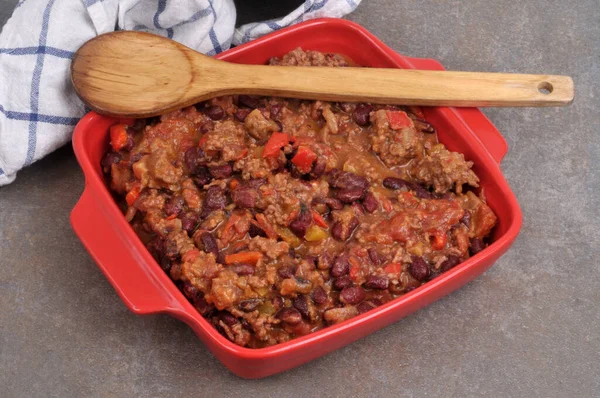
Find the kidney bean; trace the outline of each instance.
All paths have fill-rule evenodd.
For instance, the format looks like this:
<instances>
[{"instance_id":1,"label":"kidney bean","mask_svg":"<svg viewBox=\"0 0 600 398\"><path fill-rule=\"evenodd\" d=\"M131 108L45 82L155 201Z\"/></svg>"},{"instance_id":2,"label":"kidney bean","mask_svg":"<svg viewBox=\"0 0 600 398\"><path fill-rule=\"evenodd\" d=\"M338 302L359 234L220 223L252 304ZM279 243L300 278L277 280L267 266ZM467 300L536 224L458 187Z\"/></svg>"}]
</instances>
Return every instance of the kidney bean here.
<instances>
[{"instance_id":1,"label":"kidney bean","mask_svg":"<svg viewBox=\"0 0 600 398\"><path fill-rule=\"evenodd\" d=\"M332 267L332 260L331 256L328 252L324 252L319 255L317 263L317 268L321 270L326 270Z\"/></svg>"},{"instance_id":2,"label":"kidney bean","mask_svg":"<svg viewBox=\"0 0 600 398\"><path fill-rule=\"evenodd\" d=\"M278 269L278 274L281 278L285 279L293 277L296 271L296 266L292 265L286 265Z\"/></svg>"},{"instance_id":3,"label":"kidney bean","mask_svg":"<svg viewBox=\"0 0 600 398\"><path fill-rule=\"evenodd\" d=\"M367 192L364 197L362 204L364 208L368 213L372 213L376 211L379 205L379 204L375 196L372 192Z\"/></svg>"},{"instance_id":4,"label":"kidney bean","mask_svg":"<svg viewBox=\"0 0 600 398\"><path fill-rule=\"evenodd\" d=\"M178 215L182 210L185 203L185 201L182 196L177 195L173 195L165 204L163 208L163 209L168 216L174 215Z\"/></svg>"},{"instance_id":5,"label":"kidney bean","mask_svg":"<svg viewBox=\"0 0 600 398\"><path fill-rule=\"evenodd\" d=\"M265 231L256 225L252 223L251 223L249 227L248 233L250 237L254 237L258 236L262 237L266 237L266 235Z\"/></svg>"},{"instance_id":6,"label":"kidney bean","mask_svg":"<svg viewBox=\"0 0 600 398\"><path fill-rule=\"evenodd\" d=\"M328 299L328 295L322 287L317 287L312 293L311 297L315 303L320 304L324 303Z\"/></svg>"},{"instance_id":7,"label":"kidney bean","mask_svg":"<svg viewBox=\"0 0 600 398\"><path fill-rule=\"evenodd\" d=\"M224 118L225 114L225 112L222 107L217 105L213 105L205 109L205 114L213 120L220 120Z\"/></svg>"},{"instance_id":8,"label":"kidney bean","mask_svg":"<svg viewBox=\"0 0 600 398\"><path fill-rule=\"evenodd\" d=\"M297 309L288 307L289 308L284 308L279 311L276 316L284 322L289 325L295 325L301 322L302 320L302 316L298 310Z\"/></svg>"},{"instance_id":9,"label":"kidney bean","mask_svg":"<svg viewBox=\"0 0 600 398\"><path fill-rule=\"evenodd\" d=\"M143 156L143 154L139 152L132 154L131 155L129 159L129 163L132 165L140 160Z\"/></svg>"},{"instance_id":10,"label":"kidney bean","mask_svg":"<svg viewBox=\"0 0 600 398\"><path fill-rule=\"evenodd\" d=\"M453 255L449 255L447 259L443 262L441 263L440 268L440 272L445 272L451 269L460 263L460 259L458 257Z\"/></svg>"},{"instance_id":11,"label":"kidney bean","mask_svg":"<svg viewBox=\"0 0 600 398\"><path fill-rule=\"evenodd\" d=\"M247 312L251 312L255 310L258 306L262 304L262 300L260 299L251 299L243 301L239 304L239 307L242 311Z\"/></svg>"},{"instance_id":12,"label":"kidney bean","mask_svg":"<svg viewBox=\"0 0 600 398\"><path fill-rule=\"evenodd\" d=\"M220 264L225 264L225 258L226 254L223 252L219 252L216 259L216 262Z\"/></svg>"},{"instance_id":13,"label":"kidney bean","mask_svg":"<svg viewBox=\"0 0 600 398\"><path fill-rule=\"evenodd\" d=\"M389 280L385 276L375 275L371 275L367 277L365 285L367 288L374 289L383 290L387 289L389 284Z\"/></svg>"},{"instance_id":14,"label":"kidney bean","mask_svg":"<svg viewBox=\"0 0 600 398\"><path fill-rule=\"evenodd\" d=\"M233 172L233 168L230 164L226 164L224 165L218 166L214 166L209 168L210 173L214 178L218 179L222 179L227 178L231 176Z\"/></svg>"},{"instance_id":15,"label":"kidney bean","mask_svg":"<svg viewBox=\"0 0 600 398\"><path fill-rule=\"evenodd\" d=\"M293 299L292 303L294 307L295 308L296 308L303 317L308 319L310 315L309 313L309 309L307 300L305 296L303 295L299 295Z\"/></svg>"},{"instance_id":16,"label":"kidney bean","mask_svg":"<svg viewBox=\"0 0 600 398\"><path fill-rule=\"evenodd\" d=\"M419 184L414 183L412 189L414 190L417 197L423 199L431 199L435 196L429 191L423 187Z\"/></svg>"},{"instance_id":17,"label":"kidney bean","mask_svg":"<svg viewBox=\"0 0 600 398\"><path fill-rule=\"evenodd\" d=\"M354 305L359 303L363 301L366 296L365 292L363 288L359 286L353 286L351 287L347 287L342 290L340 294L340 301L345 303Z\"/></svg>"},{"instance_id":18,"label":"kidney bean","mask_svg":"<svg viewBox=\"0 0 600 398\"><path fill-rule=\"evenodd\" d=\"M339 210L343 209L344 206L342 202L337 199L333 198L325 198L324 201L327 206L332 210Z\"/></svg>"},{"instance_id":19,"label":"kidney bean","mask_svg":"<svg viewBox=\"0 0 600 398\"><path fill-rule=\"evenodd\" d=\"M199 220L199 216L196 212L189 211L178 217L181 219L182 229L183 229L189 233L190 233L195 229L197 224Z\"/></svg>"},{"instance_id":20,"label":"kidney bean","mask_svg":"<svg viewBox=\"0 0 600 398\"><path fill-rule=\"evenodd\" d=\"M208 168L201 166L199 166L196 170L194 176L193 175L193 180L196 185L201 188L205 185L206 185L212 181L212 177L209 172Z\"/></svg>"},{"instance_id":21,"label":"kidney bean","mask_svg":"<svg viewBox=\"0 0 600 398\"><path fill-rule=\"evenodd\" d=\"M362 314L367 312L377 307L371 302L369 301L364 301L356 306L356 310L357 309L359 314Z\"/></svg>"},{"instance_id":22,"label":"kidney bean","mask_svg":"<svg viewBox=\"0 0 600 398\"><path fill-rule=\"evenodd\" d=\"M229 326L233 326L238 323L239 323L238 319L228 312L222 311L224 312L219 313L219 317L225 324Z\"/></svg>"},{"instance_id":23,"label":"kidney bean","mask_svg":"<svg viewBox=\"0 0 600 398\"><path fill-rule=\"evenodd\" d=\"M332 173L332 177L330 182L333 187L340 189L348 189L359 188L365 191L369 186L369 181L365 177L354 174L354 173L342 171L337 170L337 172Z\"/></svg>"},{"instance_id":24,"label":"kidney bean","mask_svg":"<svg viewBox=\"0 0 600 398\"><path fill-rule=\"evenodd\" d=\"M258 192L253 189L245 187L240 187L232 191L231 196L232 200L236 205L237 207L242 208L251 208L255 207L258 196Z\"/></svg>"},{"instance_id":25,"label":"kidney bean","mask_svg":"<svg viewBox=\"0 0 600 398\"><path fill-rule=\"evenodd\" d=\"M207 317L211 315L213 313L214 307L209 304L204 297L199 297L199 298L195 300L193 304L196 309L202 316Z\"/></svg>"},{"instance_id":26,"label":"kidney bean","mask_svg":"<svg viewBox=\"0 0 600 398\"><path fill-rule=\"evenodd\" d=\"M226 207L227 200L225 194L222 188L213 185L208 188L206 192L203 204L203 214L207 214L206 215L215 210L220 210Z\"/></svg>"},{"instance_id":27,"label":"kidney bean","mask_svg":"<svg viewBox=\"0 0 600 398\"><path fill-rule=\"evenodd\" d=\"M317 179L321 177L325 172L326 168L326 164L325 160L321 159L317 159L310 173L310 177L314 179Z\"/></svg>"},{"instance_id":28,"label":"kidney bean","mask_svg":"<svg viewBox=\"0 0 600 398\"><path fill-rule=\"evenodd\" d=\"M282 308L283 308L284 303L284 299L280 296L276 296L272 299L272 303L275 309L278 310Z\"/></svg>"},{"instance_id":29,"label":"kidney bean","mask_svg":"<svg viewBox=\"0 0 600 398\"><path fill-rule=\"evenodd\" d=\"M159 264L162 270L166 273L170 273L171 267L172 269L172 264L169 258L165 256L161 257L163 258L160 258Z\"/></svg>"},{"instance_id":30,"label":"kidney bean","mask_svg":"<svg viewBox=\"0 0 600 398\"><path fill-rule=\"evenodd\" d=\"M417 280L422 282L426 281L430 274L429 268L423 257L413 255L412 257L411 255L412 263L409 265L408 270L411 276Z\"/></svg>"},{"instance_id":31,"label":"kidney bean","mask_svg":"<svg viewBox=\"0 0 600 398\"><path fill-rule=\"evenodd\" d=\"M163 257L163 255L165 248L165 243L164 239L163 239L158 236L154 238L147 244L147 248L150 253L157 262Z\"/></svg>"},{"instance_id":32,"label":"kidney bean","mask_svg":"<svg viewBox=\"0 0 600 398\"><path fill-rule=\"evenodd\" d=\"M353 283L349 276L345 276L339 277L334 279L333 282L334 289L341 290L352 285Z\"/></svg>"},{"instance_id":33,"label":"kidney bean","mask_svg":"<svg viewBox=\"0 0 600 398\"><path fill-rule=\"evenodd\" d=\"M330 272L333 277L337 278L345 275L349 272L350 268L350 264L348 260L348 256L345 254L339 254L335 259L331 268Z\"/></svg>"},{"instance_id":34,"label":"kidney bean","mask_svg":"<svg viewBox=\"0 0 600 398\"><path fill-rule=\"evenodd\" d=\"M200 296L201 298L201 292L194 286L190 283L191 282L185 281L182 290L185 296L192 302L196 301Z\"/></svg>"},{"instance_id":35,"label":"kidney bean","mask_svg":"<svg viewBox=\"0 0 600 398\"><path fill-rule=\"evenodd\" d=\"M342 242L347 240L352 234L354 230L359 224L358 220L354 216L350 221L347 229L344 231L343 225L339 222L334 223L331 229L331 236L335 239Z\"/></svg>"},{"instance_id":36,"label":"kidney bean","mask_svg":"<svg viewBox=\"0 0 600 398\"><path fill-rule=\"evenodd\" d=\"M463 224L468 228L470 227L471 221L471 216L470 211L466 210L465 211L463 217L461 218L459 222Z\"/></svg>"},{"instance_id":37,"label":"kidney bean","mask_svg":"<svg viewBox=\"0 0 600 398\"><path fill-rule=\"evenodd\" d=\"M335 239L339 241L345 241L344 235L343 232L343 227L341 223L340 222L336 222L332 225L331 230L331 236Z\"/></svg>"},{"instance_id":38,"label":"kidney bean","mask_svg":"<svg viewBox=\"0 0 600 398\"><path fill-rule=\"evenodd\" d=\"M413 184L407 181L400 178L392 177L386 177L382 182L383 186L386 188L396 190L404 188L407 190L409 190L413 188L412 186Z\"/></svg>"},{"instance_id":39,"label":"kidney bean","mask_svg":"<svg viewBox=\"0 0 600 398\"><path fill-rule=\"evenodd\" d=\"M372 264L376 266L380 265L381 262L380 257L376 249L372 247L367 250L367 251L369 258Z\"/></svg>"},{"instance_id":40,"label":"kidney bean","mask_svg":"<svg viewBox=\"0 0 600 398\"><path fill-rule=\"evenodd\" d=\"M242 108L238 108L234 113L234 115L239 121L244 122L246 118L251 111L250 109Z\"/></svg>"},{"instance_id":41,"label":"kidney bean","mask_svg":"<svg viewBox=\"0 0 600 398\"><path fill-rule=\"evenodd\" d=\"M126 145L122 148L126 151L131 151L135 146L135 141L131 132L128 131L127 136L128 134Z\"/></svg>"},{"instance_id":42,"label":"kidney bean","mask_svg":"<svg viewBox=\"0 0 600 398\"><path fill-rule=\"evenodd\" d=\"M215 256L215 260L217 258L219 251L218 245L216 240L214 236L209 232L203 232L200 236L200 242L201 242L205 252L210 253L211 253Z\"/></svg>"},{"instance_id":43,"label":"kidney bean","mask_svg":"<svg viewBox=\"0 0 600 398\"><path fill-rule=\"evenodd\" d=\"M344 203L351 203L361 199L364 195L364 189L360 188L349 188L347 189L342 189L336 192L335 197L340 201Z\"/></svg>"},{"instance_id":44,"label":"kidney bean","mask_svg":"<svg viewBox=\"0 0 600 398\"><path fill-rule=\"evenodd\" d=\"M485 247L485 245L482 239L478 238L473 238L471 239L470 240L470 255L474 255L482 251Z\"/></svg>"},{"instance_id":45,"label":"kidney bean","mask_svg":"<svg viewBox=\"0 0 600 398\"><path fill-rule=\"evenodd\" d=\"M229 266L229 269L237 274L241 276L247 275L251 275L255 273L255 268L253 265L244 263L239 263L241 264L236 264Z\"/></svg>"},{"instance_id":46,"label":"kidney bean","mask_svg":"<svg viewBox=\"0 0 600 398\"><path fill-rule=\"evenodd\" d=\"M298 214L294 220L289 224L289 229L296 235L301 238L303 238L308 228L312 222L312 215L310 211L304 206L302 206Z\"/></svg>"},{"instance_id":47,"label":"kidney bean","mask_svg":"<svg viewBox=\"0 0 600 398\"><path fill-rule=\"evenodd\" d=\"M352 115L353 120L360 126L366 126L369 124L370 120L369 116L372 109L372 105L364 103L359 103L356 107Z\"/></svg>"},{"instance_id":48,"label":"kidney bean","mask_svg":"<svg viewBox=\"0 0 600 398\"><path fill-rule=\"evenodd\" d=\"M253 328L252 327L245 319L241 319L241 323L243 328L248 331L253 332Z\"/></svg>"},{"instance_id":49,"label":"kidney bean","mask_svg":"<svg viewBox=\"0 0 600 398\"><path fill-rule=\"evenodd\" d=\"M238 101L239 105L244 106L248 108L254 109L258 107L259 106L259 102L258 98L252 96L246 95L239 95L238 97Z\"/></svg>"},{"instance_id":50,"label":"kidney bean","mask_svg":"<svg viewBox=\"0 0 600 398\"><path fill-rule=\"evenodd\" d=\"M292 162L288 160L286 164L286 167L289 171L292 178L298 179L302 178L302 174L298 169Z\"/></svg>"},{"instance_id":51,"label":"kidney bean","mask_svg":"<svg viewBox=\"0 0 600 398\"><path fill-rule=\"evenodd\" d=\"M199 167L205 166L207 161L204 153L202 149L198 147L194 146L187 149L184 155L184 162L191 174L196 174Z\"/></svg>"},{"instance_id":52,"label":"kidney bean","mask_svg":"<svg viewBox=\"0 0 600 398\"><path fill-rule=\"evenodd\" d=\"M103 158L101 162L101 166L108 171L110 171L111 164L115 164L122 160L122 155L117 152L111 151L106 154Z\"/></svg>"}]
</instances>

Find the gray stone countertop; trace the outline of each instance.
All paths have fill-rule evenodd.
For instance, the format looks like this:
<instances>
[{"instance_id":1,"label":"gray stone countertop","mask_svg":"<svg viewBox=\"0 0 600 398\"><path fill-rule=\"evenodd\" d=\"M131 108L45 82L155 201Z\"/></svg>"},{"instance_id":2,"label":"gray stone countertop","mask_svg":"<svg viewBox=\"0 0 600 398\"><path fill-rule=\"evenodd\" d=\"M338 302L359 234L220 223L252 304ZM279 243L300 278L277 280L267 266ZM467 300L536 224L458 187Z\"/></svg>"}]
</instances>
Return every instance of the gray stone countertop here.
<instances>
[{"instance_id":1,"label":"gray stone countertop","mask_svg":"<svg viewBox=\"0 0 600 398\"><path fill-rule=\"evenodd\" d=\"M241 380L219 363L186 325L167 316L138 317L127 310L74 234L69 223L69 214L83 189L83 177L69 145L19 173L16 182L0 189L0 395L7 397L52 396L274 396L438 396L593 397L600 393L600 184L600 115L600 8L597 0L563 1L506 1L366 0L349 19L358 22L402 54L439 59L448 69L461 70L567 74L575 79L577 92L574 104L568 108L484 110L511 146L501 168L521 204L524 220L521 233L511 250L478 279L430 306L386 328L333 353L285 373L255 381ZM0 0L0 27L5 22L17 0Z\"/></svg>"}]
</instances>

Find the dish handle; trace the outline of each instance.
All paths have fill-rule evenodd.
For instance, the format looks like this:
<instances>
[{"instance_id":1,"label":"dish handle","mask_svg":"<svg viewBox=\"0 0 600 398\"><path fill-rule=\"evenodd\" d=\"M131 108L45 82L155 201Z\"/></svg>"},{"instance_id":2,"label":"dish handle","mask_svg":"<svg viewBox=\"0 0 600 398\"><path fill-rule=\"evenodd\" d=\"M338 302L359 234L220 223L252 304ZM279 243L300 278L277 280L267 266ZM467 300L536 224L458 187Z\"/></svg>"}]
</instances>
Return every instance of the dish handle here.
<instances>
[{"instance_id":1,"label":"dish handle","mask_svg":"<svg viewBox=\"0 0 600 398\"><path fill-rule=\"evenodd\" d=\"M463 122L469 129L479 140L499 165L508 151L508 146L504 138L486 116L476 108L460 107L462 108L450 108ZM427 70L445 70L442 64L433 59L428 59L407 57L396 54L402 61L411 65L416 69ZM468 125L464 120L469 120Z\"/></svg>"},{"instance_id":2,"label":"dish handle","mask_svg":"<svg viewBox=\"0 0 600 398\"><path fill-rule=\"evenodd\" d=\"M168 312L177 315L184 313L182 305L165 287L167 281L159 281L160 277L155 274L151 268L157 266L149 253L142 253L134 249L140 242L132 242L121 228L130 228L129 225L121 226L119 221L127 224L125 220L113 220L99 201L95 200L92 190L87 185L85 191L71 213L71 223L74 230L89 253L110 282L118 294L130 310L137 314L147 314L163 312ZM168 279L165 273L164 277Z\"/></svg>"}]
</instances>

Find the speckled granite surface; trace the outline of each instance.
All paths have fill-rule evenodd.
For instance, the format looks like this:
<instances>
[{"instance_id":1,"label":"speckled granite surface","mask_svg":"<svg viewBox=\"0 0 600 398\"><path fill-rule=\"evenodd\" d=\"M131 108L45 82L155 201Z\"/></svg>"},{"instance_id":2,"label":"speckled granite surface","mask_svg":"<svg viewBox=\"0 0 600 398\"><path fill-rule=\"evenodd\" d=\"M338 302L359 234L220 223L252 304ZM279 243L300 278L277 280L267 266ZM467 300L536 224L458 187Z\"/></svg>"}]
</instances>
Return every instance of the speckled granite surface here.
<instances>
[{"instance_id":1,"label":"speckled granite surface","mask_svg":"<svg viewBox=\"0 0 600 398\"><path fill-rule=\"evenodd\" d=\"M72 232L67 218L83 188L83 177L68 146L18 174L16 182L0 189L0 381L2 397L57 396L295 396L456 396L585 397L598 396L600 389L600 184L599 93L600 83L600 14L598 1L454 1L366 0L350 18L362 24L395 49L410 56L437 58L450 70L543 72L572 75L576 82L576 102L564 109L497 109L485 111L506 138L511 148L501 167L520 202L524 216L523 229L513 248L480 278L429 307L354 344L284 374L257 381L241 380L227 371L184 324L165 316L139 317L129 313ZM6 20L16 0L0 0L0 26Z\"/></svg>"}]
</instances>

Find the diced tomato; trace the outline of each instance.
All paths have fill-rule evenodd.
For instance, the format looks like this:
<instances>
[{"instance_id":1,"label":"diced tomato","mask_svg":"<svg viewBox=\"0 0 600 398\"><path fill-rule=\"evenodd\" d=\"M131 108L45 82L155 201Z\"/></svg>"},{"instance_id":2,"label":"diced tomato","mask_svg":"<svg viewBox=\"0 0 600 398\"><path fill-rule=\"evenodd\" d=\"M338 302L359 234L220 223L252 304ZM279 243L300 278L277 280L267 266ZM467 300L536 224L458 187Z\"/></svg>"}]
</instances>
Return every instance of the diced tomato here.
<instances>
[{"instance_id":1,"label":"diced tomato","mask_svg":"<svg viewBox=\"0 0 600 398\"><path fill-rule=\"evenodd\" d=\"M264 158L271 157L276 157L279 155L279 151L286 145L289 144L290 140L289 135L285 133L278 132L274 132L271 136L266 144L262 155Z\"/></svg>"},{"instance_id":2,"label":"diced tomato","mask_svg":"<svg viewBox=\"0 0 600 398\"><path fill-rule=\"evenodd\" d=\"M309 148L305 146L299 146L296 155L292 158L292 162L298 169L301 173L305 174L310 172L312 165L317 158L317 154Z\"/></svg>"},{"instance_id":3,"label":"diced tomato","mask_svg":"<svg viewBox=\"0 0 600 398\"><path fill-rule=\"evenodd\" d=\"M129 138L127 131L127 125L123 124L116 124L110 127L110 133L111 145L114 151L118 151L122 149L126 145Z\"/></svg>"},{"instance_id":4,"label":"diced tomato","mask_svg":"<svg viewBox=\"0 0 600 398\"><path fill-rule=\"evenodd\" d=\"M432 248L435 250L441 250L445 247L447 240L447 234L443 231L436 231L433 236L432 244Z\"/></svg>"},{"instance_id":5,"label":"diced tomato","mask_svg":"<svg viewBox=\"0 0 600 398\"><path fill-rule=\"evenodd\" d=\"M182 257L182 261L185 262L193 262L198 256L200 252L196 249L194 249L187 251Z\"/></svg>"},{"instance_id":6,"label":"diced tomato","mask_svg":"<svg viewBox=\"0 0 600 398\"><path fill-rule=\"evenodd\" d=\"M136 201L140 195L141 189L141 185L138 183L136 183L131 190L127 193L126 197L126 201L130 207L131 206L132 206Z\"/></svg>"},{"instance_id":7,"label":"diced tomato","mask_svg":"<svg viewBox=\"0 0 600 398\"><path fill-rule=\"evenodd\" d=\"M385 272L393 274L400 274L402 271L402 264L398 263L389 263L383 268Z\"/></svg>"},{"instance_id":8,"label":"diced tomato","mask_svg":"<svg viewBox=\"0 0 600 398\"><path fill-rule=\"evenodd\" d=\"M387 117L390 125L390 129L397 130L404 128L412 126L412 121L404 111L396 111L386 110Z\"/></svg>"},{"instance_id":9,"label":"diced tomato","mask_svg":"<svg viewBox=\"0 0 600 398\"><path fill-rule=\"evenodd\" d=\"M239 181L237 179L233 179L229 182L229 186L231 190L233 190L239 185Z\"/></svg>"},{"instance_id":10,"label":"diced tomato","mask_svg":"<svg viewBox=\"0 0 600 398\"><path fill-rule=\"evenodd\" d=\"M327 228L328 226L327 222L325 220L319 213L314 210L312 210L313 219L316 225L321 226L319 227Z\"/></svg>"},{"instance_id":11,"label":"diced tomato","mask_svg":"<svg viewBox=\"0 0 600 398\"><path fill-rule=\"evenodd\" d=\"M178 214L174 213L166 217L166 220L172 220L176 218L177 218Z\"/></svg>"},{"instance_id":12,"label":"diced tomato","mask_svg":"<svg viewBox=\"0 0 600 398\"><path fill-rule=\"evenodd\" d=\"M262 253L255 251L249 251L247 252L243 252L231 254L225 256L225 260L226 264L245 263L255 265L263 257Z\"/></svg>"}]
</instances>

